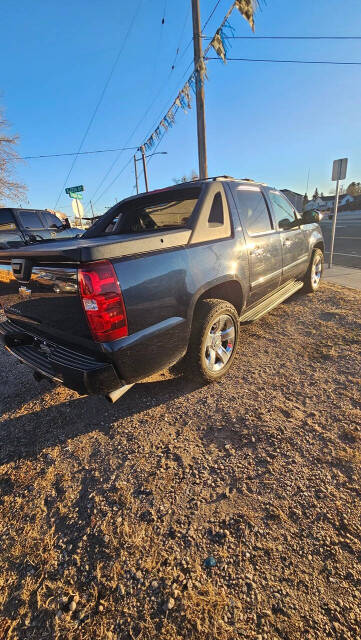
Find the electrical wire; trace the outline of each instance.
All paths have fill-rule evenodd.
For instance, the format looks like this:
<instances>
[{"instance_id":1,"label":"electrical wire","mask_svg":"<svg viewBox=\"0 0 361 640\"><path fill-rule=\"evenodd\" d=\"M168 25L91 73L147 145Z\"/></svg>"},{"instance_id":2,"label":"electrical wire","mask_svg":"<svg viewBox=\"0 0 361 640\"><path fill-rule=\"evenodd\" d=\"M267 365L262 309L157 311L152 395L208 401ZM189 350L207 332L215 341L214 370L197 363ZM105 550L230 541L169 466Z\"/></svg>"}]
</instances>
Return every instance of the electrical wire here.
<instances>
[{"instance_id":1,"label":"electrical wire","mask_svg":"<svg viewBox=\"0 0 361 640\"><path fill-rule=\"evenodd\" d=\"M75 165L78 156L86 139L103 99L110 82L112 78L121 55L124 49L142 4L143 0L139 0L138 4L130 23L129 27L123 40L109 74L104 85L99 98L80 143L78 151L73 160L57 199L54 208L55 210L58 203L69 178Z\"/></svg>"},{"instance_id":2,"label":"electrical wire","mask_svg":"<svg viewBox=\"0 0 361 640\"><path fill-rule=\"evenodd\" d=\"M118 161L122 153L121 150L103 177L85 208L86 211L90 206L90 200L94 203L97 203L114 183L124 172L131 162L133 158L131 156L129 159L108 185L96 199L94 199L96 194L97 194ZM144 120L159 97L159 91L136 126L128 138L125 144L127 145ZM217 0L213 8L203 26L202 31L206 27L220 3L221 0ZM162 110L161 115L157 117L155 124L150 129L143 139L146 139L158 123L163 114L170 100L167 100L166 106ZM193 37L186 47L179 61L184 55L193 41ZM192 60L187 67L186 71L182 74L182 80L193 63ZM159 141L157 145L158 147Z\"/></svg>"},{"instance_id":3,"label":"electrical wire","mask_svg":"<svg viewBox=\"0 0 361 640\"><path fill-rule=\"evenodd\" d=\"M241 36L227 35L227 39L235 39L244 40L242 39L251 40L258 40L262 39L269 40L361 40L361 36L254 36ZM214 38L207 36L202 36L207 40L211 40Z\"/></svg>"},{"instance_id":4,"label":"electrical wire","mask_svg":"<svg viewBox=\"0 0 361 640\"><path fill-rule=\"evenodd\" d=\"M203 32L213 16L221 1L222 0L218 0L216 3L216 4L205 22L202 28L202 34Z\"/></svg>"},{"instance_id":5,"label":"electrical wire","mask_svg":"<svg viewBox=\"0 0 361 640\"><path fill-rule=\"evenodd\" d=\"M226 57L226 61L231 61L254 62L269 63L276 63L299 64L310 64L333 65L353 65L357 66L361 65L361 61L344 61L304 60L292 60L270 59L263 59L241 58ZM207 57L206 60L215 60L222 61L218 56L216 57Z\"/></svg>"},{"instance_id":6,"label":"electrical wire","mask_svg":"<svg viewBox=\"0 0 361 640\"><path fill-rule=\"evenodd\" d=\"M67 156L82 155L93 154L113 152L117 151L132 150L137 150L139 147L123 147L121 148L107 149L97 150L78 152L72 152L56 154L39 155L33 156L29 156L19 157L23 160L34 159L44 158L59 157Z\"/></svg>"},{"instance_id":7,"label":"electrical wire","mask_svg":"<svg viewBox=\"0 0 361 640\"><path fill-rule=\"evenodd\" d=\"M175 67L178 55L179 55L180 46L182 41L185 29L188 19L190 13L191 7L190 3L189 2L188 8L183 24L180 34L177 47L175 56L171 67L171 71L173 71Z\"/></svg>"}]
</instances>

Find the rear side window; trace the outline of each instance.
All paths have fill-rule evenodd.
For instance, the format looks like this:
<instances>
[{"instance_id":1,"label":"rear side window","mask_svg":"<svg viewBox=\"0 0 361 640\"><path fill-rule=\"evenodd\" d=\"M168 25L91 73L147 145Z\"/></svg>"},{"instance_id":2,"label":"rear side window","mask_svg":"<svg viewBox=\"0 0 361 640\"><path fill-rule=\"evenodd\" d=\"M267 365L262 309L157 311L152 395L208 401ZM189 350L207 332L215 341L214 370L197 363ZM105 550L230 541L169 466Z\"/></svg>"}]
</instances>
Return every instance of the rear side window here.
<instances>
[{"instance_id":1,"label":"rear side window","mask_svg":"<svg viewBox=\"0 0 361 640\"><path fill-rule=\"evenodd\" d=\"M45 222L47 228L60 228L63 226L61 220L56 216L48 212L45 212L41 215L43 215Z\"/></svg>"},{"instance_id":2,"label":"rear side window","mask_svg":"<svg viewBox=\"0 0 361 640\"><path fill-rule=\"evenodd\" d=\"M221 193L217 193L214 198L207 223L211 224L224 225L224 218L223 205Z\"/></svg>"},{"instance_id":3,"label":"rear side window","mask_svg":"<svg viewBox=\"0 0 361 640\"><path fill-rule=\"evenodd\" d=\"M30 211L24 211L22 212L18 212L19 217L21 221L23 227L27 229L42 229L43 227L40 217L37 213Z\"/></svg>"},{"instance_id":4,"label":"rear side window","mask_svg":"<svg viewBox=\"0 0 361 640\"><path fill-rule=\"evenodd\" d=\"M16 225L14 217L11 211L6 209L1 210L0 208L0 231L13 231L16 229Z\"/></svg>"},{"instance_id":5,"label":"rear side window","mask_svg":"<svg viewBox=\"0 0 361 640\"><path fill-rule=\"evenodd\" d=\"M256 188L241 188L236 189L235 191L238 207L243 224L244 224L249 235L262 234L272 230L271 222L264 196L260 190Z\"/></svg>"}]
</instances>

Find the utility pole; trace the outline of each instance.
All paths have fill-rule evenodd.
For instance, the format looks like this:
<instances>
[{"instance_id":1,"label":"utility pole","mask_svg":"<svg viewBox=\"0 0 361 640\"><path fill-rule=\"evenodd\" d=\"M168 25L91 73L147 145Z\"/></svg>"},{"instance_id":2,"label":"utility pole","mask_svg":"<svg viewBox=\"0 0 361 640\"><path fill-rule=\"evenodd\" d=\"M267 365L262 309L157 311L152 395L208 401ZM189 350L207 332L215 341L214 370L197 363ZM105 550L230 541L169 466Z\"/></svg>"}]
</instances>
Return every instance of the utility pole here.
<instances>
[{"instance_id":1,"label":"utility pole","mask_svg":"<svg viewBox=\"0 0 361 640\"><path fill-rule=\"evenodd\" d=\"M137 166L137 161L136 154L134 154L134 167L135 173L136 187L136 191L138 195L139 193L138 177Z\"/></svg>"},{"instance_id":2,"label":"utility pole","mask_svg":"<svg viewBox=\"0 0 361 640\"><path fill-rule=\"evenodd\" d=\"M199 64L202 60L203 56L202 51L202 44L200 20L200 11L199 0L191 0L192 6L193 30L194 58L194 67L196 74L196 96L197 118L198 155L199 165L199 178L203 179L208 177L206 143L205 107L205 100L203 74Z\"/></svg>"},{"instance_id":3,"label":"utility pole","mask_svg":"<svg viewBox=\"0 0 361 640\"><path fill-rule=\"evenodd\" d=\"M149 190L148 183L147 168L146 166L145 149L143 144L141 147L141 149L144 175L146 191L147 193Z\"/></svg>"},{"instance_id":4,"label":"utility pole","mask_svg":"<svg viewBox=\"0 0 361 640\"><path fill-rule=\"evenodd\" d=\"M93 204L91 200L90 199L90 203L92 214L93 219L94 217L94 213Z\"/></svg>"}]
</instances>

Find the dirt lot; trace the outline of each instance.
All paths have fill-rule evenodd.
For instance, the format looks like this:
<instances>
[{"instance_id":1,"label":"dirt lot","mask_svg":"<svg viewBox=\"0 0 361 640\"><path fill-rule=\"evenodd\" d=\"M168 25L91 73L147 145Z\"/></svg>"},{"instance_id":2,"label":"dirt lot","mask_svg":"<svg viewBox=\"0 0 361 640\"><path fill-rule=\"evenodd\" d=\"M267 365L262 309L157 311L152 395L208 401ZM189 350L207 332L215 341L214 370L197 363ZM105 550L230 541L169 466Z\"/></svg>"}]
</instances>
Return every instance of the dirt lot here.
<instances>
[{"instance_id":1,"label":"dirt lot","mask_svg":"<svg viewBox=\"0 0 361 640\"><path fill-rule=\"evenodd\" d=\"M360 293L325 284L316 296L298 295L256 323L243 328L239 354L231 374L223 383L199 388L165 372L138 385L113 407L99 397L81 398L63 388L34 383L30 372L6 353L1 353L0 484L0 638L35 639L204 640L361 639L361 448L361 344Z\"/></svg>"}]
</instances>

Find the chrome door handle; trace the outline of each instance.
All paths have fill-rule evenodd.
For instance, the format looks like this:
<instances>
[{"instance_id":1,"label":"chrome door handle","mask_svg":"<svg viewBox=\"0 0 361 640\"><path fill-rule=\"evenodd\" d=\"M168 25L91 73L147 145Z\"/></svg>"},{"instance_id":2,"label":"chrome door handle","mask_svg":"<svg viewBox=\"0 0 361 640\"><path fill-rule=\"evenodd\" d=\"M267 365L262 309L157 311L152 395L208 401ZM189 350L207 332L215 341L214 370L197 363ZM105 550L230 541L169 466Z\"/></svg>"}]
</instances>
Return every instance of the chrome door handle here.
<instances>
[{"instance_id":1,"label":"chrome door handle","mask_svg":"<svg viewBox=\"0 0 361 640\"><path fill-rule=\"evenodd\" d=\"M291 240L287 240L287 239L283 241L283 246L287 247L291 246L292 243Z\"/></svg>"}]
</instances>

